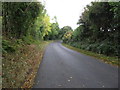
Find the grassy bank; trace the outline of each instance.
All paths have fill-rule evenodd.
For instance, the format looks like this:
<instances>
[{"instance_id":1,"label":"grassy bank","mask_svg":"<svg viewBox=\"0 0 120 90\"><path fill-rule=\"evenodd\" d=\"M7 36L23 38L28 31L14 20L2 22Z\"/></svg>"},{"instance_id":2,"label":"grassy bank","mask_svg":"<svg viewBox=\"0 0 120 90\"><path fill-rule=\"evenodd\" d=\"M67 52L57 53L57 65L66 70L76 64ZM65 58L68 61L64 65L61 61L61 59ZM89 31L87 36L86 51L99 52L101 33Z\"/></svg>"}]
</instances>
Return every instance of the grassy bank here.
<instances>
[{"instance_id":1,"label":"grassy bank","mask_svg":"<svg viewBox=\"0 0 120 90\"><path fill-rule=\"evenodd\" d=\"M63 43L62 45L64 45L66 47L81 53L88 55L101 60L105 62L106 63L111 64L117 66L119 66L120 61L119 63L120 60L118 60L118 57L114 57L106 56L102 54L98 54L93 52L84 50L77 48L71 46Z\"/></svg>"},{"instance_id":2,"label":"grassy bank","mask_svg":"<svg viewBox=\"0 0 120 90\"><path fill-rule=\"evenodd\" d=\"M34 79L37 72L38 68L43 56L45 49L45 47L52 41L39 41L29 44L22 43L22 42L18 44L16 43L17 41L15 42L9 42L9 46L8 44L7 48L4 47L2 58L2 78L3 76L2 81L3 81L2 83L2 87L5 88L31 88L34 82ZM6 43L8 43L7 41ZM4 46L6 46L5 44ZM6 51L7 49L7 53Z\"/></svg>"}]
</instances>

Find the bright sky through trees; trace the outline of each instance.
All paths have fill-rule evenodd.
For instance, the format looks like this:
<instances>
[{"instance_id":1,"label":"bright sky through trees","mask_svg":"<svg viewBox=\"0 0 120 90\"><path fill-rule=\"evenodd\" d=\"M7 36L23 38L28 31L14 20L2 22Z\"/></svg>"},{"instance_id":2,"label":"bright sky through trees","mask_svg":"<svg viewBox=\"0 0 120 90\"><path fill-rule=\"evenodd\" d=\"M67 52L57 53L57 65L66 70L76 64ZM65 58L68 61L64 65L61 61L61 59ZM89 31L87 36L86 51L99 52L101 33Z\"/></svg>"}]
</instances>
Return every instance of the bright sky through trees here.
<instances>
[{"instance_id":1,"label":"bright sky through trees","mask_svg":"<svg viewBox=\"0 0 120 90\"><path fill-rule=\"evenodd\" d=\"M83 11L84 7L88 4L90 4L91 1L95 1L93 0L84 0L86 1L80 0L44 0L45 2L45 7L47 10L47 12L51 19L55 16L57 17L58 22L61 28L62 27L68 25L72 27L74 30L77 26L77 24L76 24L78 21L79 17ZM40 1L42 0L38 0Z\"/></svg>"}]
</instances>

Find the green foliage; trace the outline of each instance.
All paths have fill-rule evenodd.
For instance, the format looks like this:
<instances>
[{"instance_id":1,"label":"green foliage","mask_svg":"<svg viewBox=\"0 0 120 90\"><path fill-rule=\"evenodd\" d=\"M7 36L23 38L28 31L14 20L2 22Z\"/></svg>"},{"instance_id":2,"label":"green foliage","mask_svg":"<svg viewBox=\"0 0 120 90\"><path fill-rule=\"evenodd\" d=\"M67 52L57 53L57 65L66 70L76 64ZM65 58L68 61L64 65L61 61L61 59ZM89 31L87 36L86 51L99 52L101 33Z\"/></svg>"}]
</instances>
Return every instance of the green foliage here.
<instances>
[{"instance_id":1,"label":"green foliage","mask_svg":"<svg viewBox=\"0 0 120 90\"><path fill-rule=\"evenodd\" d=\"M120 46L118 42L119 38L120 40L118 32L120 25L119 23L120 19L120 12L119 7L120 9L120 3L118 2L92 2L91 5L87 5L84 9L84 11L80 17L80 18L77 24L79 25L74 31L71 36L71 39L69 40L67 39L62 41L64 41L75 47L86 50L95 52L96 53L102 54L110 56L118 56L118 47Z\"/></svg>"},{"instance_id":2,"label":"green foliage","mask_svg":"<svg viewBox=\"0 0 120 90\"><path fill-rule=\"evenodd\" d=\"M25 37L25 35L22 39L23 42L29 45L33 42L33 38L30 36Z\"/></svg>"},{"instance_id":3,"label":"green foliage","mask_svg":"<svg viewBox=\"0 0 120 90\"><path fill-rule=\"evenodd\" d=\"M2 19L2 32L3 36L9 39L10 40L7 40L3 39L2 44L3 48L3 52L14 52L17 46L19 46L19 44L24 44L22 43L30 44L34 42L36 40L40 40L46 35L49 30L50 32L50 25L49 16L47 15L43 5L39 2L38 3L36 2L2 2L2 10L3 14L4 15L0 16L0 23ZM39 28L41 27L45 27L43 29Z\"/></svg>"},{"instance_id":4,"label":"green foliage","mask_svg":"<svg viewBox=\"0 0 120 90\"><path fill-rule=\"evenodd\" d=\"M47 40L55 40L59 39L58 34L59 36L59 29L60 31L59 25L57 21L57 17L55 17L53 18L54 22L53 24L52 22L50 28L52 29L48 32L49 33L45 35L44 39Z\"/></svg>"},{"instance_id":5,"label":"green foliage","mask_svg":"<svg viewBox=\"0 0 120 90\"><path fill-rule=\"evenodd\" d=\"M18 38L20 40L23 40L24 43L29 44L30 44L37 40L43 40L46 35L50 34L51 30L51 27L50 18L46 13L46 10L45 10L43 5L39 2L3 2L2 5L3 6L2 10L3 14L2 19L3 21L2 26L3 24L2 28L3 36L7 38L12 40L16 39L16 42ZM56 28L58 26L58 22L57 24ZM19 41L17 42L21 43L21 41ZM53 35L54 37L54 33L52 33ZM52 30L53 31L55 32L55 30Z\"/></svg>"},{"instance_id":6,"label":"green foliage","mask_svg":"<svg viewBox=\"0 0 120 90\"><path fill-rule=\"evenodd\" d=\"M73 31L71 27L69 26L65 26L59 30L59 38L63 39L63 41L65 41L69 40L71 38L72 31ZM68 39L68 38L69 38L69 39Z\"/></svg>"},{"instance_id":7,"label":"green foliage","mask_svg":"<svg viewBox=\"0 0 120 90\"><path fill-rule=\"evenodd\" d=\"M3 15L3 35L9 38L14 38L19 39L27 36L29 37L33 37L35 39L41 39L49 32L51 28L50 27L50 20L48 15L47 15L43 5L42 4L38 2L39 3L35 2L16 2L18 3L14 2L4 2L2 3L3 9L2 7Z\"/></svg>"},{"instance_id":8,"label":"green foliage","mask_svg":"<svg viewBox=\"0 0 120 90\"><path fill-rule=\"evenodd\" d=\"M51 32L48 33L48 36L49 40L54 40L58 39L58 35L59 29L58 23L52 23L51 28Z\"/></svg>"},{"instance_id":9,"label":"green foliage","mask_svg":"<svg viewBox=\"0 0 120 90\"><path fill-rule=\"evenodd\" d=\"M4 53L8 53L6 52L10 53L15 52L15 47L12 45L11 44L8 40L2 40L2 52Z\"/></svg>"},{"instance_id":10,"label":"green foliage","mask_svg":"<svg viewBox=\"0 0 120 90\"><path fill-rule=\"evenodd\" d=\"M70 41L71 40L72 32L74 31L67 31L64 35L62 39L63 39L63 42L67 42L66 43Z\"/></svg>"},{"instance_id":11,"label":"green foliage","mask_svg":"<svg viewBox=\"0 0 120 90\"><path fill-rule=\"evenodd\" d=\"M43 21L42 25L43 23L42 28L42 37L43 35L42 39L46 34L47 36L50 31L51 33L51 28L50 17L48 15L45 15L44 19L43 17Z\"/></svg>"}]
</instances>

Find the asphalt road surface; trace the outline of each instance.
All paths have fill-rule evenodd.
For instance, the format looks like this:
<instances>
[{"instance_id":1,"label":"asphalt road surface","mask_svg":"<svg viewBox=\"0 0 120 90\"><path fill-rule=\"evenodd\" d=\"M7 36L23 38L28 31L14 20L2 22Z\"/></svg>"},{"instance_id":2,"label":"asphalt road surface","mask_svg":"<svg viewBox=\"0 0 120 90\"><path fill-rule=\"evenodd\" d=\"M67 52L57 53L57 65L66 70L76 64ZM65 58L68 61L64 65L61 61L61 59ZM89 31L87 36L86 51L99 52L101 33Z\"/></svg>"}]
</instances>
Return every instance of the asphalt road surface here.
<instances>
[{"instance_id":1,"label":"asphalt road surface","mask_svg":"<svg viewBox=\"0 0 120 90\"><path fill-rule=\"evenodd\" d=\"M41 63L35 80L35 86L34 84L33 88L118 88L118 68L116 67L105 63L92 57L77 52L62 46L60 42L50 43L49 45L46 49L43 59Z\"/></svg>"}]
</instances>

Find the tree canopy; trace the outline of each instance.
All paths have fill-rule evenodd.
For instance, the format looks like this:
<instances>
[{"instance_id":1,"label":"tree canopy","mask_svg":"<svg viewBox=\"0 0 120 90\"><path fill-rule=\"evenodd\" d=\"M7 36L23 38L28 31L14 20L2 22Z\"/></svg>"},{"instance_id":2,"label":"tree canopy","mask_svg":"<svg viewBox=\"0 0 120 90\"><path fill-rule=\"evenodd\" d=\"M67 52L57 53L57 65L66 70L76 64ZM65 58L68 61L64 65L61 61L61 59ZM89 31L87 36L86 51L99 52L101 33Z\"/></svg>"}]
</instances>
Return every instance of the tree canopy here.
<instances>
[{"instance_id":1,"label":"tree canopy","mask_svg":"<svg viewBox=\"0 0 120 90\"><path fill-rule=\"evenodd\" d=\"M68 42L69 41L69 44L74 46L77 47L88 50L98 53L102 53L101 54L117 56L118 54L118 50L120 46L118 43L119 35L118 37L118 32L120 25L119 21L120 19L120 14L119 16L120 10L119 11L120 5L120 3L116 2L92 2L91 5L87 5L84 9L84 11L80 17L77 24L79 25L74 31L71 36L71 40L65 40Z\"/></svg>"}]
</instances>

